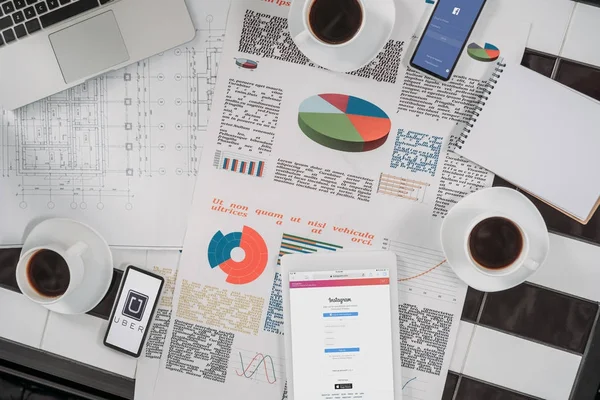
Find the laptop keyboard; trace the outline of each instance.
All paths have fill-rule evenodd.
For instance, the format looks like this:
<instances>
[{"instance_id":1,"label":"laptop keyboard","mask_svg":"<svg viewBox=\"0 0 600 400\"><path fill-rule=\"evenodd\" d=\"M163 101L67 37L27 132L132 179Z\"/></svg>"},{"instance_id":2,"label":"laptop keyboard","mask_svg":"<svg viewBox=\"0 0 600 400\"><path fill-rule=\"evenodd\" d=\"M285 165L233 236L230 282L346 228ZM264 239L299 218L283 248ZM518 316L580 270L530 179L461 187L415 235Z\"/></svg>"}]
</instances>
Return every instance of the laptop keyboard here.
<instances>
[{"instance_id":1,"label":"laptop keyboard","mask_svg":"<svg viewBox=\"0 0 600 400\"><path fill-rule=\"evenodd\" d=\"M0 47L7 45L34 33L42 29L46 28L113 1L114 0L0 0Z\"/></svg>"}]
</instances>

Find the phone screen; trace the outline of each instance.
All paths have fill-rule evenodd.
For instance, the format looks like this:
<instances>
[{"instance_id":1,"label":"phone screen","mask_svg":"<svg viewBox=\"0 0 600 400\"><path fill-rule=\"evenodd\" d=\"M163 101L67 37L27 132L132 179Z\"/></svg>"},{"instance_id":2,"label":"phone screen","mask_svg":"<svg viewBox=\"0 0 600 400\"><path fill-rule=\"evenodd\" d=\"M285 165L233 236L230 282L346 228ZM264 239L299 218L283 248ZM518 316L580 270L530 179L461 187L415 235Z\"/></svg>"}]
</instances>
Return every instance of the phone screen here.
<instances>
[{"instance_id":1,"label":"phone screen","mask_svg":"<svg viewBox=\"0 0 600 400\"><path fill-rule=\"evenodd\" d=\"M439 0L411 60L411 65L416 68L429 73L443 80L448 80L453 71L484 5L486 0Z\"/></svg>"},{"instance_id":2,"label":"phone screen","mask_svg":"<svg viewBox=\"0 0 600 400\"><path fill-rule=\"evenodd\" d=\"M161 277L130 265L125 273L118 297L109 322L109 326L103 343L107 346L137 358L141 353L142 347L149 330L152 316L156 308L164 281Z\"/></svg>"},{"instance_id":3,"label":"phone screen","mask_svg":"<svg viewBox=\"0 0 600 400\"><path fill-rule=\"evenodd\" d=\"M332 399L365 399L394 400L394 377L392 331L392 315L397 324L397 310L392 314L389 269L365 269L361 270L305 272L290 272L290 310L294 400Z\"/></svg>"}]
</instances>

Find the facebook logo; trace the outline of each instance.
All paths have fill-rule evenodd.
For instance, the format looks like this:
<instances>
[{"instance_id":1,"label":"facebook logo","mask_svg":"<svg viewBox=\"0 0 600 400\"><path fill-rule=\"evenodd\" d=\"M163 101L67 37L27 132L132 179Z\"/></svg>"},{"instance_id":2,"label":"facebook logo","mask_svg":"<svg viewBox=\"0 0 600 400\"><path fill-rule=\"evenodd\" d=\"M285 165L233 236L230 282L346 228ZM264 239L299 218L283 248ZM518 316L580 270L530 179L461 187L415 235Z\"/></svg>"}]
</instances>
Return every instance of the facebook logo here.
<instances>
[{"instance_id":1,"label":"facebook logo","mask_svg":"<svg viewBox=\"0 0 600 400\"><path fill-rule=\"evenodd\" d=\"M456 7L455 7L452 13L454 15L459 15L459 14L461 10L460 8Z\"/></svg>"},{"instance_id":2,"label":"facebook logo","mask_svg":"<svg viewBox=\"0 0 600 400\"><path fill-rule=\"evenodd\" d=\"M148 296L132 290L129 290L124 307L122 314L135 320L141 321L147 304L149 299Z\"/></svg>"}]
</instances>

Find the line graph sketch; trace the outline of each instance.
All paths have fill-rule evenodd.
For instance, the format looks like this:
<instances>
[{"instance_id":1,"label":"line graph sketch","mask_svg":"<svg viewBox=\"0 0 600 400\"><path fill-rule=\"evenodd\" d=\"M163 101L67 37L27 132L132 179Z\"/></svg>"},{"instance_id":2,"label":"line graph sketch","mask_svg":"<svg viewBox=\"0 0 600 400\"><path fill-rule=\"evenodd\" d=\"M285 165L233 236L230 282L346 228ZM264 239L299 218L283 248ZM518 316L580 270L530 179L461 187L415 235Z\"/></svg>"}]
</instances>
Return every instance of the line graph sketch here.
<instances>
[{"instance_id":1,"label":"line graph sketch","mask_svg":"<svg viewBox=\"0 0 600 400\"><path fill-rule=\"evenodd\" d=\"M191 199L215 85L224 36L228 4L191 3L190 10L197 28L197 36L192 42L113 72L14 111L0 110L0 189L5 199L0 217L5 222L0 228L0 244L21 244L24 228L32 219L53 216L71 217L86 223L100 231L110 244L140 246L181 246L185 232L187 212ZM169 211L167 226L154 223L142 230L139 226L148 216ZM114 220L122 223L115 229Z\"/></svg>"},{"instance_id":2,"label":"line graph sketch","mask_svg":"<svg viewBox=\"0 0 600 400\"><path fill-rule=\"evenodd\" d=\"M407 399L418 400L422 400L428 397L428 389L430 386L428 380L424 377L420 375L418 376L412 375L415 371L410 371L403 367L402 382L402 397Z\"/></svg>"},{"instance_id":3,"label":"line graph sketch","mask_svg":"<svg viewBox=\"0 0 600 400\"><path fill-rule=\"evenodd\" d=\"M416 380L417 378L418 377L413 377L408 379L403 383L402 390L403 390L412 382ZM404 377L403 378L404 380Z\"/></svg>"},{"instance_id":4,"label":"line graph sketch","mask_svg":"<svg viewBox=\"0 0 600 400\"><path fill-rule=\"evenodd\" d=\"M460 283L459 279L452 271L446 262L444 253L438 250L421 247L388 238L383 238L382 250L392 251L397 255L398 286L399 292L427 297L433 300L451 303L455 304L458 298L457 294Z\"/></svg>"},{"instance_id":5,"label":"line graph sketch","mask_svg":"<svg viewBox=\"0 0 600 400\"><path fill-rule=\"evenodd\" d=\"M272 384L277 381L273 359L270 355L263 355L259 353L255 355L247 366L244 366L244 362L243 357L241 352L238 352L240 359L241 368L242 372L236 372L239 376L243 376L247 378L253 378L256 374L261 365L264 367L264 372L267 383ZM254 363L257 365L253 368Z\"/></svg>"},{"instance_id":6,"label":"line graph sketch","mask_svg":"<svg viewBox=\"0 0 600 400\"><path fill-rule=\"evenodd\" d=\"M279 381L284 379L284 374L285 362L283 358L280 358L267 354L239 348L232 352L230 366L238 377L254 381L260 383L272 385Z\"/></svg>"}]
</instances>

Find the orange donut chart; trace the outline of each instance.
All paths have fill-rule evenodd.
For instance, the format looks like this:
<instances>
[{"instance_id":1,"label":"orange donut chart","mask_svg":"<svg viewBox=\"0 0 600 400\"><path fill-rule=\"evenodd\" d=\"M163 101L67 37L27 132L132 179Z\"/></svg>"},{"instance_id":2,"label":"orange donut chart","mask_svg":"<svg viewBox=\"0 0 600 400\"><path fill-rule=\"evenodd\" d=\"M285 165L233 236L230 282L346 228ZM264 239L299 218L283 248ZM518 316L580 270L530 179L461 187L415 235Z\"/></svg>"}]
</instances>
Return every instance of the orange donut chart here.
<instances>
[{"instance_id":1,"label":"orange donut chart","mask_svg":"<svg viewBox=\"0 0 600 400\"><path fill-rule=\"evenodd\" d=\"M218 267L227 274L226 282L233 284L247 284L257 279L265 270L268 260L268 250L265 242L258 232L248 226L244 226L241 232L233 232L225 235L219 230L213 237L209 245L208 254L209 262L212 269ZM231 251L238 247L244 250L245 256L241 261L234 261L231 257Z\"/></svg>"}]
</instances>

